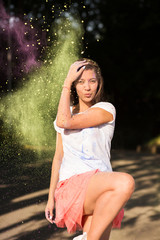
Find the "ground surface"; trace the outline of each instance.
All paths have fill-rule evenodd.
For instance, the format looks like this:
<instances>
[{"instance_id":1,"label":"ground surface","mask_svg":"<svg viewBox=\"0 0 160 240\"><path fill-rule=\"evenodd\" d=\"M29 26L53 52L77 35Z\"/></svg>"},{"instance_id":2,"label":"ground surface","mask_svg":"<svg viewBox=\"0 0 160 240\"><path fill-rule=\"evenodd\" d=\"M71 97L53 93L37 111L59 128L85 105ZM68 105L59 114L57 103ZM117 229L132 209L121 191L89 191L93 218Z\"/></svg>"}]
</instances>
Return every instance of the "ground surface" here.
<instances>
[{"instance_id":1,"label":"ground surface","mask_svg":"<svg viewBox=\"0 0 160 240\"><path fill-rule=\"evenodd\" d=\"M12 170L10 169L1 170L0 174L1 178L1 187L0 234L0 240L62 240L73 239L73 234L72 236L67 233L65 229L57 229L55 225L51 225L44 219L44 210L46 203L48 190L51 160L46 158L42 163L20 165L19 171L12 165ZM130 173L135 178L136 184L136 188L135 192L125 208L125 216L123 221L121 230L113 230L111 236L110 240L160 240L160 155L140 154L133 152L112 151L112 163L114 170Z\"/></svg>"}]
</instances>

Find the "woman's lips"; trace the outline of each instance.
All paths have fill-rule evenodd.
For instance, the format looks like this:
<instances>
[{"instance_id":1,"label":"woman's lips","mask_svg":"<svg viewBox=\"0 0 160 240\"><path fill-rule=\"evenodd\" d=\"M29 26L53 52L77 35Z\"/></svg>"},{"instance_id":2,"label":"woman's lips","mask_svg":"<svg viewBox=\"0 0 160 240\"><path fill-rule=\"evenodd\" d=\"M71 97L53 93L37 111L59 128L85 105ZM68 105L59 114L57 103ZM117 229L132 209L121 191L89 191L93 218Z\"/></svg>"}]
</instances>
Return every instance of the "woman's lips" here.
<instances>
[{"instance_id":1,"label":"woman's lips","mask_svg":"<svg viewBox=\"0 0 160 240\"><path fill-rule=\"evenodd\" d=\"M91 97L91 94L84 94L86 98L87 97Z\"/></svg>"}]
</instances>

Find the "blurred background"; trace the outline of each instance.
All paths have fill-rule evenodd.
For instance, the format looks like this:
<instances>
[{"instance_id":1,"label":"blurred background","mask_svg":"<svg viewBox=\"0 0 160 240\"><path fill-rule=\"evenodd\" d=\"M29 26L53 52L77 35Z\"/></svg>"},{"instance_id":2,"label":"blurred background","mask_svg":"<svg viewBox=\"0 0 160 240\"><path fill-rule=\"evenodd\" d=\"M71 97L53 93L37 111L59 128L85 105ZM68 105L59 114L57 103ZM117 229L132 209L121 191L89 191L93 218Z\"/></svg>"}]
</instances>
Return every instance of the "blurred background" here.
<instances>
[{"instance_id":1,"label":"blurred background","mask_svg":"<svg viewBox=\"0 0 160 240\"><path fill-rule=\"evenodd\" d=\"M159 1L155 0L107 1L100 0L72 1L64 1L36 0L33 2L29 0L20 1L9 0L1 1L0 25L0 58L1 66L0 95L1 99L12 91L16 91L18 87L22 87L26 78L26 73L30 72L33 65L37 66L39 62L44 60L44 56L48 47L55 41L52 28L54 23L62 24L56 20L61 16L68 18L69 14L80 19L84 31L82 43L79 41L83 50L82 56L91 58L97 61L101 67L104 78L105 86L105 94L108 100L114 104L117 110L117 115L116 130L113 145L114 148L123 148L138 149L150 143L158 144L160 131L160 120L159 107L160 101L159 60L160 56L159 25L160 18L159 9ZM25 42L29 45L34 44L27 49L23 49ZM20 29L20 20L22 25L25 29Z\"/></svg>"},{"instance_id":2,"label":"blurred background","mask_svg":"<svg viewBox=\"0 0 160 240\"><path fill-rule=\"evenodd\" d=\"M51 0L0 0L0 144L1 184L2 197L0 201L3 206L1 213L5 219L12 219L10 215L11 210L17 211L22 207L34 204L42 204L40 213L35 218L31 215L29 219L40 220L44 218L43 212L46 199L49 182L51 163L55 146L55 132L53 126L53 122L56 116L57 107L62 85L70 64L78 58L85 57L93 59L100 65L104 79L105 98L116 106L117 114L115 134L112 142L113 156L113 162L118 160L129 159L135 168L133 172L126 166L121 168L115 164L115 169L128 171L134 175L137 167L141 167L143 156L150 156L148 164L142 167L152 170L152 163L156 170L159 165L160 139L160 115L159 111L160 101L160 41L159 37L160 25L160 2L156 0L88 0L84 1L74 0L63 1ZM13 238L13 234L7 236L6 232L22 225L24 220L20 218L17 222L2 226L3 239L46 239L37 231L34 236L25 234L26 238L20 234ZM130 152L137 154L137 163L133 164ZM125 158L123 154L116 156L117 151L130 153ZM37 195L23 198L25 194L35 193L37 190ZM43 234L50 229L54 228L50 226L44 229ZM156 183L152 180L150 184Z\"/></svg>"}]
</instances>

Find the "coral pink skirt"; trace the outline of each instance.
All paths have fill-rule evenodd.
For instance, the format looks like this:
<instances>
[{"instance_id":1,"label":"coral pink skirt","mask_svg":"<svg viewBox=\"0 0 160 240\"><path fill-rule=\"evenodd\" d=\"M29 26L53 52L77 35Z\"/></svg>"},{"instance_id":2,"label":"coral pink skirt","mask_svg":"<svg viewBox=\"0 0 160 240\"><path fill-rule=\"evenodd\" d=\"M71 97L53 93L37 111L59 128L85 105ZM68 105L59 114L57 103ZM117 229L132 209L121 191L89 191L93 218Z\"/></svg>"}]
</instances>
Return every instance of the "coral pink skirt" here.
<instances>
[{"instance_id":1,"label":"coral pink skirt","mask_svg":"<svg viewBox=\"0 0 160 240\"><path fill-rule=\"evenodd\" d=\"M91 171L84 173L75 175L68 179L60 182L58 184L55 192L56 210L56 217L54 221L54 222L57 226L58 227L62 228L66 227L68 232L70 233L74 233L78 230L82 230L83 205L84 203L85 195L88 183L91 177L92 176L99 171L98 169L96 170ZM124 214L124 210L122 209L113 221L112 227L115 228L120 228L121 226L121 222L123 218Z\"/></svg>"}]
</instances>

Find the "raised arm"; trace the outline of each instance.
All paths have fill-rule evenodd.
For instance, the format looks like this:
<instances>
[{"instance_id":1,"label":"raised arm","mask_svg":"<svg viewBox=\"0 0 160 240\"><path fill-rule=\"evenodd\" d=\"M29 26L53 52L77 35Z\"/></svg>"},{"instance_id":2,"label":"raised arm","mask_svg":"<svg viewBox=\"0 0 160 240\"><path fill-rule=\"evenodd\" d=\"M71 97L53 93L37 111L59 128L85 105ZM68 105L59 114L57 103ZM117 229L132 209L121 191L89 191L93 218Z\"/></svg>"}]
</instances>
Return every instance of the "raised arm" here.
<instances>
[{"instance_id":1,"label":"raised arm","mask_svg":"<svg viewBox=\"0 0 160 240\"><path fill-rule=\"evenodd\" d=\"M73 64L72 64L70 68L67 76L64 82L58 108L57 117L57 126L66 128L65 127L66 125L71 118L70 107L70 92L72 83L81 75L84 70L85 65L87 64L86 61L78 61ZM77 70L80 69L79 71Z\"/></svg>"},{"instance_id":2,"label":"raised arm","mask_svg":"<svg viewBox=\"0 0 160 240\"><path fill-rule=\"evenodd\" d=\"M103 109L98 107L93 107L95 108L90 108L84 112L76 115L74 115L71 117L66 118L64 122L58 126L66 129L80 129L84 128L93 127L109 122L113 120L113 115L109 112Z\"/></svg>"},{"instance_id":3,"label":"raised arm","mask_svg":"<svg viewBox=\"0 0 160 240\"><path fill-rule=\"evenodd\" d=\"M51 175L50 184L48 199L47 205L45 210L45 214L46 218L49 222L53 223L53 219L54 201L54 197L55 191L59 178L59 171L61 164L63 156L63 149L62 142L62 138L60 133L57 133L56 145L56 149L55 154L53 159Z\"/></svg>"},{"instance_id":4,"label":"raised arm","mask_svg":"<svg viewBox=\"0 0 160 240\"><path fill-rule=\"evenodd\" d=\"M66 79L64 83L64 85L61 96L59 104L57 116L57 120L56 122L58 127L64 128L67 129L79 129L83 128L92 127L103 124L109 122L113 120L113 115L105 110L98 107L96 108L89 108L84 112L80 114L74 115L72 117L70 110L70 92L71 84L82 74L85 69L85 65L87 65L87 62L83 61L78 61L71 65L71 66ZM79 71L77 70L80 69Z\"/></svg>"}]
</instances>

